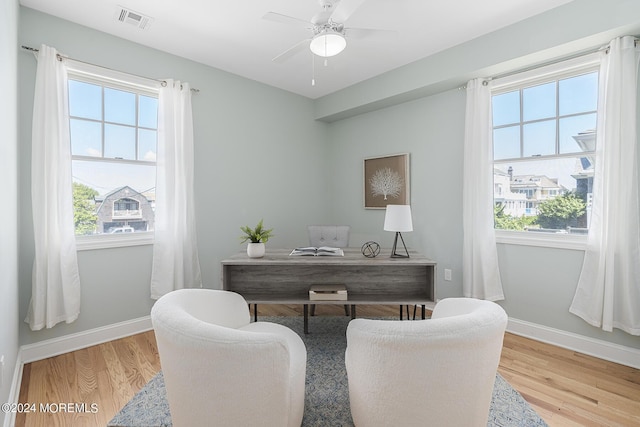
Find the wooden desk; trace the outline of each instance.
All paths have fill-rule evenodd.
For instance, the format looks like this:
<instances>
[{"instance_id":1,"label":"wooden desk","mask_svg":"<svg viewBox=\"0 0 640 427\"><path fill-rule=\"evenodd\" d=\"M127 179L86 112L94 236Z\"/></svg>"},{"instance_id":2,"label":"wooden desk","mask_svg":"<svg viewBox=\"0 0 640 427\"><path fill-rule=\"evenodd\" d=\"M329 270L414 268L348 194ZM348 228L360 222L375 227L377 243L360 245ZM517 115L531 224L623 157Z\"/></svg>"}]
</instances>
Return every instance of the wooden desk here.
<instances>
[{"instance_id":1,"label":"wooden desk","mask_svg":"<svg viewBox=\"0 0 640 427\"><path fill-rule=\"evenodd\" d=\"M269 249L263 258L250 258L243 252L221 261L223 289L239 293L251 304L305 304L305 332L307 332L308 304L317 304L352 305L352 317L355 317L355 306L361 304L422 305L422 317L424 318L425 307L432 309L436 301L435 290L436 263L413 251L409 251L411 258L391 258L384 251L375 258L365 258L358 248L346 248L344 257L322 256L289 256L290 249ZM311 285L318 284L344 284L348 292L348 301L310 301L308 292Z\"/></svg>"}]
</instances>

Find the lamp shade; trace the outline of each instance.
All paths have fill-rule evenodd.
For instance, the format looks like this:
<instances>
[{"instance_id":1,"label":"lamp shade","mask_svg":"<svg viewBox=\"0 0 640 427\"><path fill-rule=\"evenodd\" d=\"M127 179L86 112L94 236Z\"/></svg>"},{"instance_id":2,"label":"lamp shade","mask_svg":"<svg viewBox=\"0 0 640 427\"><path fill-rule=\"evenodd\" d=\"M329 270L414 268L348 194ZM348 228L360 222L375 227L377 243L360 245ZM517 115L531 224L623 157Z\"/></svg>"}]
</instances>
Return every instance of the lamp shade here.
<instances>
[{"instance_id":1,"label":"lamp shade","mask_svg":"<svg viewBox=\"0 0 640 427\"><path fill-rule=\"evenodd\" d=\"M384 226L384 231L405 232L413 231L410 205L387 205Z\"/></svg>"},{"instance_id":2,"label":"lamp shade","mask_svg":"<svg viewBox=\"0 0 640 427\"><path fill-rule=\"evenodd\" d=\"M346 40L341 33L328 29L330 30L325 30L316 35L311 41L309 46L311 51L316 55L323 57L330 57L338 54L344 50L346 46Z\"/></svg>"}]
</instances>

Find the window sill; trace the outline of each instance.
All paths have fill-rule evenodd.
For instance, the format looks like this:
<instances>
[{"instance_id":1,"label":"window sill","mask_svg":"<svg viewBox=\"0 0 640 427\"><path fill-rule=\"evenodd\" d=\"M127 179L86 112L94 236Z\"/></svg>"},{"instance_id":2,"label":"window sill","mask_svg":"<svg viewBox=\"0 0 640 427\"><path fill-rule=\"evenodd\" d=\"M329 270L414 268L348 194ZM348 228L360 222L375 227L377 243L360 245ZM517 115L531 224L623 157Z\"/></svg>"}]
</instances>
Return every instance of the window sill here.
<instances>
[{"instance_id":1,"label":"window sill","mask_svg":"<svg viewBox=\"0 0 640 427\"><path fill-rule=\"evenodd\" d=\"M118 234L116 235L108 234L92 236L76 236L76 247L78 251L103 249L134 246L147 245L152 245L154 242L154 232L137 232L139 233Z\"/></svg>"},{"instance_id":2,"label":"window sill","mask_svg":"<svg viewBox=\"0 0 640 427\"><path fill-rule=\"evenodd\" d=\"M554 248L576 250L585 250L587 245L587 235L561 234L545 234L534 232L508 231L506 230L495 230L496 242L503 244L522 245L540 247Z\"/></svg>"}]
</instances>

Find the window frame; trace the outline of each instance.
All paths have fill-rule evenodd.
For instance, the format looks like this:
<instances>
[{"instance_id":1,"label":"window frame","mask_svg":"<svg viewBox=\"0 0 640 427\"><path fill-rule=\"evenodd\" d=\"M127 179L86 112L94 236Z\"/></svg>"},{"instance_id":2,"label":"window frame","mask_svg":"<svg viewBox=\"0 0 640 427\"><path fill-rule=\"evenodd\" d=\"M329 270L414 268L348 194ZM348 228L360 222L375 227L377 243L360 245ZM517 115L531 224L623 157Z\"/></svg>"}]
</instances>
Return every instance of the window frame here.
<instances>
[{"instance_id":1,"label":"window frame","mask_svg":"<svg viewBox=\"0 0 640 427\"><path fill-rule=\"evenodd\" d=\"M491 96L542 84L552 81L576 76L599 70L601 59L601 52L594 52L549 65L534 68L518 73L493 80L491 86ZM511 230L494 229L497 244L522 245L529 246L576 250L585 250L587 245L587 234L580 235L557 233L544 234ZM575 153L569 154L558 154L541 156L534 158L537 160L552 159L566 157L576 157ZM518 159L498 159L498 163L508 160L518 161ZM496 161L492 159L492 166L496 166ZM523 157L521 161L532 160ZM559 114L557 110L556 115L556 121ZM493 151L493 137L491 141Z\"/></svg>"},{"instance_id":2,"label":"window frame","mask_svg":"<svg viewBox=\"0 0 640 427\"><path fill-rule=\"evenodd\" d=\"M139 95L158 98L161 82L90 64L66 58L68 80L74 80L116 89L132 91ZM146 245L152 245L154 241L155 231L144 231L133 233L104 234L92 235L76 235L76 247L77 251ZM157 162L122 159L105 159L98 157L71 155L72 160L133 164L144 164L148 166L153 165L157 168Z\"/></svg>"}]
</instances>

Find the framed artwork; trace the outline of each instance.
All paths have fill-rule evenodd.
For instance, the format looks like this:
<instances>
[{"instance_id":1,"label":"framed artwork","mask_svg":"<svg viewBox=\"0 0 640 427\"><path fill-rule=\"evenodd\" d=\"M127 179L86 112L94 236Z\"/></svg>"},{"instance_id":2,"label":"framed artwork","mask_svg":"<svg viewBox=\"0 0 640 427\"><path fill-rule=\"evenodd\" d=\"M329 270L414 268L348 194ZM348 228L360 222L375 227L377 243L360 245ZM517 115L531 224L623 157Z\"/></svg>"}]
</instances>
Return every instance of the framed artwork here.
<instances>
[{"instance_id":1,"label":"framed artwork","mask_svg":"<svg viewBox=\"0 0 640 427\"><path fill-rule=\"evenodd\" d=\"M409 153L401 154L368 158L364 159L364 207L368 209L385 209L387 204L410 205L409 164Z\"/></svg>"}]
</instances>

